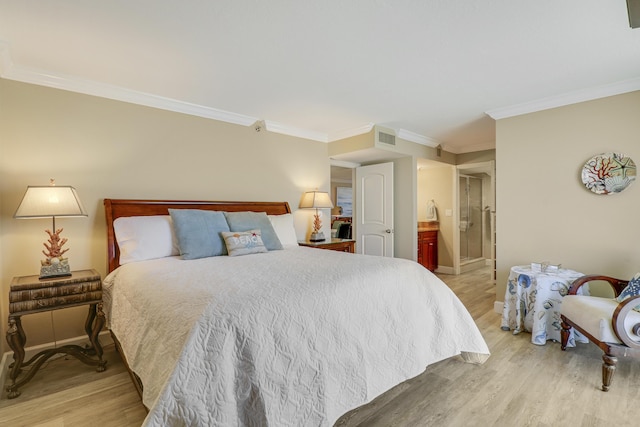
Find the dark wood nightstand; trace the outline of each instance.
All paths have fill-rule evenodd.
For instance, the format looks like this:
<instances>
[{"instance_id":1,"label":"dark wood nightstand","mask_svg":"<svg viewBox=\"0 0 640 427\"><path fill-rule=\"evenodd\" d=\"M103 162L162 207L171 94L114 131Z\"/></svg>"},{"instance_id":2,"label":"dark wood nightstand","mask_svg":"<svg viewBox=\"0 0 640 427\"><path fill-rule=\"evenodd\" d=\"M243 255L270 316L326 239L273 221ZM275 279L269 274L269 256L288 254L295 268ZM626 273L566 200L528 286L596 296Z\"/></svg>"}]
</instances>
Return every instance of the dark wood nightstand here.
<instances>
[{"instance_id":1,"label":"dark wood nightstand","mask_svg":"<svg viewBox=\"0 0 640 427\"><path fill-rule=\"evenodd\" d=\"M301 241L297 243L302 246L312 247L316 248L353 253L355 252L355 240L349 239L344 239L332 238L332 239L320 242Z\"/></svg>"},{"instance_id":2,"label":"dark wood nightstand","mask_svg":"<svg viewBox=\"0 0 640 427\"><path fill-rule=\"evenodd\" d=\"M73 271L71 276L45 280L40 280L37 275L16 277L12 280L9 298L9 325L6 338L14 354L9 374L12 384L7 386L8 398L12 399L20 395L18 388L30 381L45 361L54 355L60 353L74 356L87 365L96 366L96 371L101 372L106 369L106 361L102 359L103 351L97 336L105 324L105 316L102 310L102 287L100 274L94 270ZM65 345L57 348L41 351L24 363L26 336L21 324L21 316L88 304L90 309L84 327L93 347L86 349L76 345ZM24 368L29 367L29 371L22 372Z\"/></svg>"}]
</instances>

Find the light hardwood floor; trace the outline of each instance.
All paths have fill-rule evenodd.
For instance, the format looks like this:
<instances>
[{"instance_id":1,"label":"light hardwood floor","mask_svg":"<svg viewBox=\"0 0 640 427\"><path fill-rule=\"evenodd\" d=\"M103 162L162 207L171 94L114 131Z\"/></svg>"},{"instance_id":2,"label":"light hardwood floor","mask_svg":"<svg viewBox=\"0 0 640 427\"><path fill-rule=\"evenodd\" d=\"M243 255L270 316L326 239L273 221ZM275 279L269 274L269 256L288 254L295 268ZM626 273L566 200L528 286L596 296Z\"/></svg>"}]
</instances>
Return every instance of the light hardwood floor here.
<instances>
[{"instance_id":1,"label":"light hardwood floor","mask_svg":"<svg viewBox=\"0 0 640 427\"><path fill-rule=\"evenodd\" d=\"M456 357L431 365L419 376L399 385L368 404L346 414L337 422L336 426L527 426L636 426L640 417L640 362L621 359L610 392L601 392L601 351L592 344L579 344L577 348L562 352L558 343L549 342L544 346L532 345L528 332L515 336L500 329L500 316L494 312L495 287L491 282L489 269L482 269L458 276L440 276L454 291L468 308L491 349L492 355L484 365L466 364ZM52 361L25 386L17 399L7 400L4 392L0 401L0 426L91 426L115 427L140 426L146 413L117 354L111 346L106 353L109 363L107 371L99 374L71 357Z\"/></svg>"}]
</instances>

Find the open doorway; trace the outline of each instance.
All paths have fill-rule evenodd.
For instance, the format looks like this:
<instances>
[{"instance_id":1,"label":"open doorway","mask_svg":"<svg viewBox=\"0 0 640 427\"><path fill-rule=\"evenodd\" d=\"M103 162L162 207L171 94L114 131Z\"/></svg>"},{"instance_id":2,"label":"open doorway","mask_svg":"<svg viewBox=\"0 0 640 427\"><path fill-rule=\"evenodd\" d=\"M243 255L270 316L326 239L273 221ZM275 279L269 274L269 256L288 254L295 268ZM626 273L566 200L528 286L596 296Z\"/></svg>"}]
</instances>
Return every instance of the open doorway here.
<instances>
[{"instance_id":1,"label":"open doorway","mask_svg":"<svg viewBox=\"0 0 640 427\"><path fill-rule=\"evenodd\" d=\"M457 253L455 257L457 274L469 271L489 265L493 265L495 257L495 190L493 166L494 161L457 166L457 226L454 230L457 234Z\"/></svg>"},{"instance_id":2,"label":"open doorway","mask_svg":"<svg viewBox=\"0 0 640 427\"><path fill-rule=\"evenodd\" d=\"M331 196L334 207L331 213L332 238L342 238L353 239L353 234L352 219L354 210L353 201L353 168L331 165L330 175L331 189Z\"/></svg>"},{"instance_id":3,"label":"open doorway","mask_svg":"<svg viewBox=\"0 0 640 427\"><path fill-rule=\"evenodd\" d=\"M427 216L427 207L434 203L438 222L438 263L437 272L447 274L458 274L488 265L494 265L495 253L495 202L494 161L481 162L472 164L454 165L421 158L418 163L417 196L417 213L418 221L424 221Z\"/></svg>"}]
</instances>

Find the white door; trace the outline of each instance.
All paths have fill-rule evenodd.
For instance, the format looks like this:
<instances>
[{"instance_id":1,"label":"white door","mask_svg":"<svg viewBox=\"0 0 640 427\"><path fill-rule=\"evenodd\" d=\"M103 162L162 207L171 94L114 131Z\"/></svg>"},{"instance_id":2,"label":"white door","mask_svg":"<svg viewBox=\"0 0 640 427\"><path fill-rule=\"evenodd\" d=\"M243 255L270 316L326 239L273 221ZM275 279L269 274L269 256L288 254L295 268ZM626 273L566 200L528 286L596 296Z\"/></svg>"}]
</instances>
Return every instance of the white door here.
<instances>
[{"instance_id":1,"label":"white door","mask_svg":"<svg viewBox=\"0 0 640 427\"><path fill-rule=\"evenodd\" d=\"M356 168L356 222L355 226L356 232L357 252L363 254L394 257L393 220L393 163L375 164Z\"/></svg>"}]
</instances>

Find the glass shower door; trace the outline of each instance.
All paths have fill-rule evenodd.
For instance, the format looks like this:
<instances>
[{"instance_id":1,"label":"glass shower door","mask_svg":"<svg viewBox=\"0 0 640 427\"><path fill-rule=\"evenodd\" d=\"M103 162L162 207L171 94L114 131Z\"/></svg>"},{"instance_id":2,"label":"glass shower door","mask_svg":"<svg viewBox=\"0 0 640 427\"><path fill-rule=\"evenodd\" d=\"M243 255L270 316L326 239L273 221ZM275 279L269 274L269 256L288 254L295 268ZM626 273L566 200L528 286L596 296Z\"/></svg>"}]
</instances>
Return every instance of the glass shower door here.
<instances>
[{"instance_id":1,"label":"glass shower door","mask_svg":"<svg viewBox=\"0 0 640 427\"><path fill-rule=\"evenodd\" d=\"M460 261L462 262L483 258L482 243L482 179L471 176L461 176L459 178L460 209L459 218L460 240Z\"/></svg>"}]
</instances>

